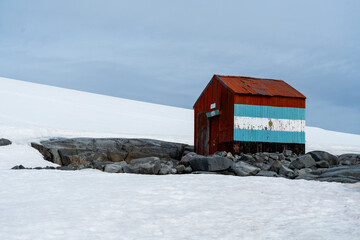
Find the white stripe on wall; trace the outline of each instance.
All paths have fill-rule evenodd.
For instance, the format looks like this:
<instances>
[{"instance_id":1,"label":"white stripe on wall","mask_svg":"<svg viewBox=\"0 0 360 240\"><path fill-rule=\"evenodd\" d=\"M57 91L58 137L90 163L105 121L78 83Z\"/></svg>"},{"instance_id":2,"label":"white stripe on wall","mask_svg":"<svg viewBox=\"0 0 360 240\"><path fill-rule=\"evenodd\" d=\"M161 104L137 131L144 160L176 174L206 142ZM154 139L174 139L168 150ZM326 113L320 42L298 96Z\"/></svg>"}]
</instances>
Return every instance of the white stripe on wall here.
<instances>
[{"instance_id":1,"label":"white stripe on wall","mask_svg":"<svg viewBox=\"0 0 360 240\"><path fill-rule=\"evenodd\" d=\"M234 119L234 129L261 130L282 131L295 132L305 132L305 120L280 119L262 118L247 117L243 117L235 116Z\"/></svg>"}]
</instances>

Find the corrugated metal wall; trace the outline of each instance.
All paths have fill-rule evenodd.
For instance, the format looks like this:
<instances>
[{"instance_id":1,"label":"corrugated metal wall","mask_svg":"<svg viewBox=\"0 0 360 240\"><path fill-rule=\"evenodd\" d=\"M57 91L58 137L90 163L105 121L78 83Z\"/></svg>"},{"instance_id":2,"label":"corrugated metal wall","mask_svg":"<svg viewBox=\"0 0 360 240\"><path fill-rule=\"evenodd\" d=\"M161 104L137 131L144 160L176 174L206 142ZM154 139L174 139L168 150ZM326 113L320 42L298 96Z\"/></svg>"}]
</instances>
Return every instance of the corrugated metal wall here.
<instances>
[{"instance_id":1,"label":"corrugated metal wall","mask_svg":"<svg viewBox=\"0 0 360 240\"><path fill-rule=\"evenodd\" d=\"M242 151L281 151L284 149L291 149L298 153L305 151L305 99L301 98L274 96L244 95L236 94L218 78L214 76L199 98L194 107L195 127L194 125L195 135L194 144L197 153L205 155L211 154L218 150L232 150L236 148ZM216 116L208 113L218 110L220 114ZM215 103L215 108L209 107ZM210 116L214 117L207 117L206 113Z\"/></svg>"},{"instance_id":2,"label":"corrugated metal wall","mask_svg":"<svg viewBox=\"0 0 360 240\"><path fill-rule=\"evenodd\" d=\"M228 142L233 140L234 112L233 103L234 105L234 94L215 78L214 76L211 81L205 89L194 106L195 127L195 135L194 144L197 153L206 155L214 153L218 148L218 143ZM220 111L220 115L207 119L205 114L216 110ZM215 103L217 107L211 109L210 105ZM211 125L211 131L210 128L210 123Z\"/></svg>"}]
</instances>

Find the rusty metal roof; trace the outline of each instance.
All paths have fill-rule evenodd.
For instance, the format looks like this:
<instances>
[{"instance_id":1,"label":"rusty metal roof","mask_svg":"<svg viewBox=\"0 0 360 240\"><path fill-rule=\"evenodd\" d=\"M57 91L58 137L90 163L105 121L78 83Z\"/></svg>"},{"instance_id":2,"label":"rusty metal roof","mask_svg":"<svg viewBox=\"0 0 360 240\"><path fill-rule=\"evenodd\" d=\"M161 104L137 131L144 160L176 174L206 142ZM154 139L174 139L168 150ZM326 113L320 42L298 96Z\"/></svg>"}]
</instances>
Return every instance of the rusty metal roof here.
<instances>
[{"instance_id":1,"label":"rusty metal roof","mask_svg":"<svg viewBox=\"0 0 360 240\"><path fill-rule=\"evenodd\" d=\"M273 96L279 96L299 98L307 98L298 91L282 80L267 79L239 76L233 76L213 75L215 76L234 92L238 94L254 95Z\"/></svg>"}]
</instances>

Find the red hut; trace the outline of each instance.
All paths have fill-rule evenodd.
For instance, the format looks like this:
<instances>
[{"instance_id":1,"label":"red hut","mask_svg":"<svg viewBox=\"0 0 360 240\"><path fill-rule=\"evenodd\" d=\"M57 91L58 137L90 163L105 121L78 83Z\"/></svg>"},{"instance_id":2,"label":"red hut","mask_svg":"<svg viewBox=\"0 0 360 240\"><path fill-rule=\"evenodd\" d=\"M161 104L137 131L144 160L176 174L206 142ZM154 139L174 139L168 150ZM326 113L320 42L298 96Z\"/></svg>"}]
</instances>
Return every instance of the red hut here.
<instances>
[{"instance_id":1,"label":"red hut","mask_svg":"<svg viewBox=\"0 0 360 240\"><path fill-rule=\"evenodd\" d=\"M251 153L258 152L281 152L286 149L299 153L305 153L305 96L285 82L281 80L266 79L247 77L214 75L194 105L195 123L195 148L197 153L205 155L211 154L217 151L223 151Z\"/></svg>"}]
</instances>

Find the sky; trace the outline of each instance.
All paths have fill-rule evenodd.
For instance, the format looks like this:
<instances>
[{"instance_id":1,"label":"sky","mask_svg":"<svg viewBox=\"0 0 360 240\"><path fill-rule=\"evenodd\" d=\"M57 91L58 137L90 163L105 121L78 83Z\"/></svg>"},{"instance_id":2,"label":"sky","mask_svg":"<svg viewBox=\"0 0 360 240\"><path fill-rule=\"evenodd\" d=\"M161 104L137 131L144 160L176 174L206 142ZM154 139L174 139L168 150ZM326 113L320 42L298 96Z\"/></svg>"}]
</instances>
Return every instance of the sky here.
<instances>
[{"instance_id":1,"label":"sky","mask_svg":"<svg viewBox=\"0 0 360 240\"><path fill-rule=\"evenodd\" d=\"M31 0L0 0L0 76L101 94L192 109L194 103L214 74L249 76L285 80L307 97L307 125L332 130L360 134L360 1L354 0L302 0L254 0L248 1L224 0L218 1L186 0L178 1L154 0L150 1L140 0L125 1L117 0Z\"/></svg>"}]
</instances>

